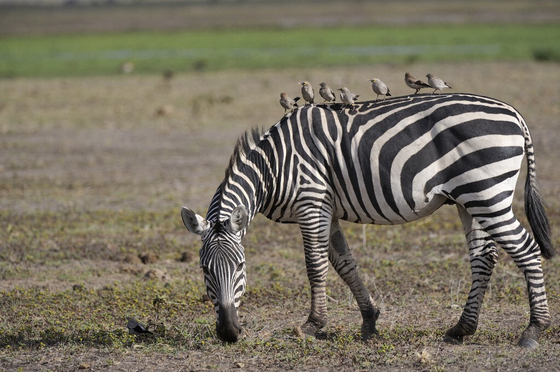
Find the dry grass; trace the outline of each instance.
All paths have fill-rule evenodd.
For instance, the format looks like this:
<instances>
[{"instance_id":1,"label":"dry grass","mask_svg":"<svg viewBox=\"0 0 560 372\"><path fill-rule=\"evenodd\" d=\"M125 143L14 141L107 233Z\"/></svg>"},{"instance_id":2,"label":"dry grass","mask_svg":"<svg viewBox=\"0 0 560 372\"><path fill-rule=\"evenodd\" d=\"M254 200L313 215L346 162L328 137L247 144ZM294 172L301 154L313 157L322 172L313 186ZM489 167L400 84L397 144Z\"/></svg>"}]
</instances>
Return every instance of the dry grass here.
<instances>
[{"instance_id":1,"label":"dry grass","mask_svg":"<svg viewBox=\"0 0 560 372\"><path fill-rule=\"evenodd\" d=\"M379 338L365 344L354 339L360 327L360 315L346 286L330 271L328 279L330 322L320 340L298 339L293 329L305 319L309 304L301 240L296 226L274 224L260 217L254 221L246 238L249 286L240 311L247 335L236 345L223 345L215 339L213 308L200 300L204 288L196 256L200 241L182 228L178 210L184 204L203 214L222 175L237 136L253 126L270 127L284 112L277 102L280 90L297 96L299 80L326 81L332 86L345 85L367 98L374 98L366 79L380 76L396 96L411 93L401 80L406 70L417 76L434 71L458 90L483 94L511 103L523 113L533 132L541 190L548 202L555 243L559 247L560 205L558 127L560 92L551 81L560 81L558 65L529 63L489 63L485 64L383 65L365 67L178 75L167 85L160 76L0 81L0 369L46 370L101 369L123 370L278 369L315 370L403 369L437 370L557 368L559 361L560 266L557 259L544 263L553 322L536 352L512 348L528 320L528 306L521 274L503 253L485 300L478 333L458 348L441 343L442 333L458 319L470 285L467 251L455 210L450 206L417 223L392 227L367 226L365 248L361 225L343 225L364 279L382 309ZM151 327L158 337L134 338L125 333L127 315L134 315ZM142 278L151 269L162 269L170 279L166 282ZM149 251L158 255L156 262L142 264L137 257ZM185 250L195 256L189 263L178 260ZM515 205L522 217L522 194L518 192Z\"/></svg>"}]
</instances>

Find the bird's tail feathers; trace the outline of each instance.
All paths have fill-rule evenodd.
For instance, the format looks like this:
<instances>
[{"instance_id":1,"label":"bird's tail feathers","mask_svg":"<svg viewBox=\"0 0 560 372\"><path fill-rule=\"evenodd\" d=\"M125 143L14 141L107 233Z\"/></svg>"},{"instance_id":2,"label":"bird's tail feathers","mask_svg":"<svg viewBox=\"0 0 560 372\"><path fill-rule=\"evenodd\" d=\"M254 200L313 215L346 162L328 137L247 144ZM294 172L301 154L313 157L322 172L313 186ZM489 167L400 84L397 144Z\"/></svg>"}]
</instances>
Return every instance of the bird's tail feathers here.
<instances>
[{"instance_id":1,"label":"bird's tail feathers","mask_svg":"<svg viewBox=\"0 0 560 372\"><path fill-rule=\"evenodd\" d=\"M299 97L295 97L293 100L296 102L301 98Z\"/></svg>"}]
</instances>

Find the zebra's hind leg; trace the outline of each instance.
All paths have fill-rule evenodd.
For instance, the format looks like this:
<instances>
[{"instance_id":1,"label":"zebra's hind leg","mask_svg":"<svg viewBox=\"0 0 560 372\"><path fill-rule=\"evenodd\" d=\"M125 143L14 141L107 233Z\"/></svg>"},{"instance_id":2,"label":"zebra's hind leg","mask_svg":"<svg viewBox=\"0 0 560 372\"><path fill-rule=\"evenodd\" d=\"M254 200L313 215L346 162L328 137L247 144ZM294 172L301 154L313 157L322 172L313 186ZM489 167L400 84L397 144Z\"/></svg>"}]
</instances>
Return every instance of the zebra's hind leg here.
<instances>
[{"instance_id":1,"label":"zebra's hind leg","mask_svg":"<svg viewBox=\"0 0 560 372\"><path fill-rule=\"evenodd\" d=\"M543 273L541 262L541 251L539 245L514 216L511 207L507 211L497 216L495 211L472 213L475 220L488 232L495 242L507 252L522 272L526 280L530 307L530 323L523 333L518 345L523 347L534 348L538 346L538 339L541 333L550 326L551 318L549 313Z\"/></svg>"},{"instance_id":2,"label":"zebra's hind leg","mask_svg":"<svg viewBox=\"0 0 560 372\"><path fill-rule=\"evenodd\" d=\"M366 340L377 334L376 325L380 312L376 307L373 300L370 295L361 278L359 277L356 263L351 253L338 221L334 221L331 225L331 232L329 250L329 259L332 265L351 290L357 302L361 312L363 320L361 331L362 339Z\"/></svg>"},{"instance_id":3,"label":"zebra's hind leg","mask_svg":"<svg viewBox=\"0 0 560 372\"><path fill-rule=\"evenodd\" d=\"M493 240L461 205L457 204L458 211L462 222L469 249L472 280L471 289L462 314L457 324L445 332L444 341L453 344L462 344L464 336L473 335L477 329L479 313L488 284L493 270L497 262L498 256L496 246Z\"/></svg>"}]
</instances>

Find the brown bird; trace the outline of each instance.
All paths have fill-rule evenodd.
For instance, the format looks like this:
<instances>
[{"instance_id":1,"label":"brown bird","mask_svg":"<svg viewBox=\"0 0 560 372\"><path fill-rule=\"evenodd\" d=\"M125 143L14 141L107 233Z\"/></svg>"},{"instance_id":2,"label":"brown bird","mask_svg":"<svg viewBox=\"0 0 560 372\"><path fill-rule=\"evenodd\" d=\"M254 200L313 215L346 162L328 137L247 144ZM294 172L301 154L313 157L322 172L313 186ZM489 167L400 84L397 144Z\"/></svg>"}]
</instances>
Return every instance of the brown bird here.
<instances>
[{"instance_id":1,"label":"brown bird","mask_svg":"<svg viewBox=\"0 0 560 372\"><path fill-rule=\"evenodd\" d=\"M426 88L430 88L430 85L412 76L410 73L406 72L404 80L407 86L413 89L415 89L415 93L413 94L417 94L420 89Z\"/></svg>"},{"instance_id":2,"label":"brown bird","mask_svg":"<svg viewBox=\"0 0 560 372\"><path fill-rule=\"evenodd\" d=\"M298 107L297 102L300 98L301 97L296 97L292 99L286 94L288 93L280 93L280 99L279 101L281 105L285 110L285 114L287 110L293 111L295 107Z\"/></svg>"},{"instance_id":3,"label":"brown bird","mask_svg":"<svg viewBox=\"0 0 560 372\"><path fill-rule=\"evenodd\" d=\"M446 82L430 73L429 72L426 76L428 79L428 83L431 87L435 89L432 93L433 95L438 90L441 94L441 90L445 88L449 88L451 89L453 88L446 83Z\"/></svg>"},{"instance_id":4,"label":"brown bird","mask_svg":"<svg viewBox=\"0 0 560 372\"><path fill-rule=\"evenodd\" d=\"M301 90L302 94L302 96L306 102L306 103L310 103L312 106L314 103L314 92L313 88L309 82L308 81L304 81L300 83L302 86Z\"/></svg>"},{"instance_id":5,"label":"brown bird","mask_svg":"<svg viewBox=\"0 0 560 372\"><path fill-rule=\"evenodd\" d=\"M332 90L326 83L322 82L321 84L320 82L320 87L321 87L319 91L320 96L324 99L323 103L328 102L335 102L336 100L336 96L334 92Z\"/></svg>"}]
</instances>

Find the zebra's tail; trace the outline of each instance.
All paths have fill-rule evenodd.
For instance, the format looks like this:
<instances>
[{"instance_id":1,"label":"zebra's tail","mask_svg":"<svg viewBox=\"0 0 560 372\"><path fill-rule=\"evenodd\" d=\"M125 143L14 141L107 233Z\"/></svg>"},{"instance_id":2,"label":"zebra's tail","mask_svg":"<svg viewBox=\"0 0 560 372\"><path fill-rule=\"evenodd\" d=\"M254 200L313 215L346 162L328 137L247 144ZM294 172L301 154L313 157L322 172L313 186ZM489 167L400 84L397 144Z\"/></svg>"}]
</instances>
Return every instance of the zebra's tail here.
<instances>
[{"instance_id":1,"label":"zebra's tail","mask_svg":"<svg viewBox=\"0 0 560 372\"><path fill-rule=\"evenodd\" d=\"M549 221L546 213L544 200L539 192L536 175L535 159L532 141L526 126L525 127L525 143L527 159L527 175L525 185L525 192L524 196L525 202L525 211L535 239L541 249L541 253L544 258L549 259L555 256L556 252L551 239L551 231Z\"/></svg>"}]
</instances>

